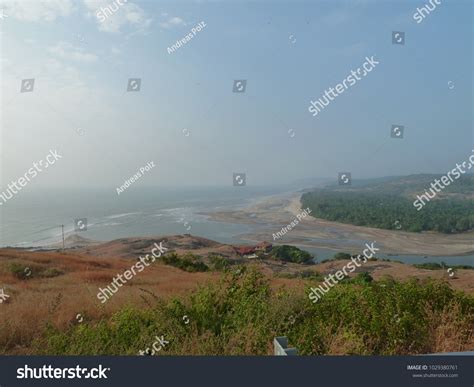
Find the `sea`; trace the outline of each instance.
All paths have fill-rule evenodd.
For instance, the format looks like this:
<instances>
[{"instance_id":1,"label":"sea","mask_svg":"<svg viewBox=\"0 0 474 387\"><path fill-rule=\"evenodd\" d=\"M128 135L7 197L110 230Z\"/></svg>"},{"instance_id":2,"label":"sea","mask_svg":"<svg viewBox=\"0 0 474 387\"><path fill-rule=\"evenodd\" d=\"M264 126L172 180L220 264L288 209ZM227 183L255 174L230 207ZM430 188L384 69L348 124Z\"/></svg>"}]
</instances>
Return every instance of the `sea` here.
<instances>
[{"instance_id":1,"label":"sea","mask_svg":"<svg viewBox=\"0 0 474 387\"><path fill-rule=\"evenodd\" d=\"M212 221L204 213L227 210L236 210L247 207L271 196L295 193L295 186L282 186L267 187L188 187L131 187L119 195L114 188L106 189L102 188L78 189L73 188L24 190L19 192L0 207L0 246L44 248L62 240L62 224L65 237L75 234L92 240L105 241L127 237L140 237L182 234L186 233L211 239L223 243L242 244L249 243L239 239L239 235L252 233L255 226ZM406 255L380 255L380 257L400 261L405 263L448 262L453 265L474 265L474 255L441 257ZM333 257L336 251L330 249L301 247L313 254L316 262ZM76 231L78 219L82 219L87 228L80 231Z\"/></svg>"}]
</instances>

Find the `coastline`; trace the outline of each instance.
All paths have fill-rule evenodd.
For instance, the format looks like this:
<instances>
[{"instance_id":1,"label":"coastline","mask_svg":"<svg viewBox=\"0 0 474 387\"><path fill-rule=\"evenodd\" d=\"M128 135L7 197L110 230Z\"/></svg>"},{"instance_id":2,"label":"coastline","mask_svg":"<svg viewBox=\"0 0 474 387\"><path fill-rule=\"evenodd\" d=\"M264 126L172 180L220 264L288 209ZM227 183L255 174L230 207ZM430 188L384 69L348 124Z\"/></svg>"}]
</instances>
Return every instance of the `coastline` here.
<instances>
[{"instance_id":1,"label":"coastline","mask_svg":"<svg viewBox=\"0 0 474 387\"><path fill-rule=\"evenodd\" d=\"M300 202L301 192L279 195L268 197L246 208L235 211L225 211L207 212L202 214L208 216L210 221L251 225L255 230L251 233L243 234L236 237L251 242L256 242L264 240L271 242L340 251L357 252L366 241L377 241L384 254L397 255L436 256L468 256L474 254L473 242L474 238L474 231L451 235L434 232L413 233L403 231L387 230L346 224L315 218L310 215L300 220L298 225L281 238L274 241L272 235L286 226L302 211Z\"/></svg>"}]
</instances>

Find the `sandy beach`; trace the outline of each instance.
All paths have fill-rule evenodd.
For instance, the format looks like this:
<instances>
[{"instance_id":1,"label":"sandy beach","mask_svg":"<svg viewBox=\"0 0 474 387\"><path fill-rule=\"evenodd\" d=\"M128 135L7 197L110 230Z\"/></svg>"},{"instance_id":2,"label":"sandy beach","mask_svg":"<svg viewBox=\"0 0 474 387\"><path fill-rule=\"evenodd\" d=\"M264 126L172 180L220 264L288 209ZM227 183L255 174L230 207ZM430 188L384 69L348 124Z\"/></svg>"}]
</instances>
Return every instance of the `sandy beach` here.
<instances>
[{"instance_id":1,"label":"sandy beach","mask_svg":"<svg viewBox=\"0 0 474 387\"><path fill-rule=\"evenodd\" d=\"M260 241L265 240L275 243L283 243L316 248L325 248L337 251L358 252L366 241L376 241L384 254L404 255L449 256L469 255L474 253L474 231L452 235L433 232L414 233L401 231L379 229L339 223L307 216L301 220L294 228L279 239L274 240L273 235L292 222L302 211L300 202L301 192L283 195L269 197L249 207L236 211L223 211L206 213L210 220L231 223L247 224L253 226L256 232L237 236L241 239L251 241Z\"/></svg>"}]
</instances>

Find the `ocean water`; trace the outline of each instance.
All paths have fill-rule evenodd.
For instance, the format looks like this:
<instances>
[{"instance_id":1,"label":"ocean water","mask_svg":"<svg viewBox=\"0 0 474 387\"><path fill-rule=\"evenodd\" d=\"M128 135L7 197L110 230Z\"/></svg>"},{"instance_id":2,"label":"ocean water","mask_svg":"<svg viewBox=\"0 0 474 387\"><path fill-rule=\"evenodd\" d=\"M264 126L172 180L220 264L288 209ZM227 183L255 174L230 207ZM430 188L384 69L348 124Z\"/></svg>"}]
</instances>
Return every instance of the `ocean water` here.
<instances>
[{"instance_id":1,"label":"ocean water","mask_svg":"<svg viewBox=\"0 0 474 387\"><path fill-rule=\"evenodd\" d=\"M40 247L61 241L61 225L64 224L65 237L76 233L81 236L95 240L110 240L123 237L167 235L188 233L216 240L224 243L237 242L235 235L252 231L251 226L230 224L210 221L201 212L238 209L249 205L265 197L291 191L290 187L280 186L263 188L247 187L192 188L157 188L131 187L118 196L115 189L77 189L22 191L0 207L0 246ZM87 231L75 232L74 227L75 219L87 218Z\"/></svg>"},{"instance_id":2,"label":"ocean water","mask_svg":"<svg viewBox=\"0 0 474 387\"><path fill-rule=\"evenodd\" d=\"M261 187L183 188L154 188L132 187L118 196L115 189L77 189L21 191L6 203L0 207L0 247L12 246L21 247L43 247L61 241L61 225L64 225L65 237L75 234L94 240L106 241L124 237L130 237L171 235L188 233L225 243L239 244L248 242L238 239L238 235L252 233L255 226L211 221L200 213L224 210L233 210L249 206L269 196L287 194L295 192L295 186ZM380 254L380 258L387 258L408 263L440 262L444 261L454 265L462 264L474 266L474 256L444 257L429 257L408 255L388 256ZM301 247L314 255L317 262L331 257L338 251L328 249ZM80 218L87 218L87 231L78 232L74 231L74 220ZM341 247L340 251L344 251L344 241L337 241Z\"/></svg>"}]
</instances>

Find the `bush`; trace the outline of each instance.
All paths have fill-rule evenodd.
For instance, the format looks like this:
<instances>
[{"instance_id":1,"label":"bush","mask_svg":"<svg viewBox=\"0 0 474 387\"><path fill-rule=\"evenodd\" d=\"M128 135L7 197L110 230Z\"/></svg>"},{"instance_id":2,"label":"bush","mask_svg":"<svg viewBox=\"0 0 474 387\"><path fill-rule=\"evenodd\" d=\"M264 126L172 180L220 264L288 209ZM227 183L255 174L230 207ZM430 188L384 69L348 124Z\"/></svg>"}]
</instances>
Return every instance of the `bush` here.
<instances>
[{"instance_id":1,"label":"bush","mask_svg":"<svg viewBox=\"0 0 474 387\"><path fill-rule=\"evenodd\" d=\"M209 270L209 267L204 263L200 261L200 257L194 254L188 253L181 258L175 253L172 253L163 255L160 259L165 264L176 267L182 270L189 272L204 272Z\"/></svg>"},{"instance_id":2,"label":"bush","mask_svg":"<svg viewBox=\"0 0 474 387\"><path fill-rule=\"evenodd\" d=\"M290 262L299 263L309 263L314 257L309 253L296 247L288 245L282 245L280 246L276 246L272 248L271 255L274 259Z\"/></svg>"},{"instance_id":3,"label":"bush","mask_svg":"<svg viewBox=\"0 0 474 387\"><path fill-rule=\"evenodd\" d=\"M15 262L8 265L7 268L15 277L22 280L26 280L34 278L49 278L58 276L63 274L63 272L55 268L49 268L37 265L28 265L20 263Z\"/></svg>"},{"instance_id":4,"label":"bush","mask_svg":"<svg viewBox=\"0 0 474 387\"><path fill-rule=\"evenodd\" d=\"M8 271L10 271L16 278L21 279L27 279L32 276L32 269L29 267L23 264L17 263L12 263L7 266Z\"/></svg>"},{"instance_id":5,"label":"bush","mask_svg":"<svg viewBox=\"0 0 474 387\"><path fill-rule=\"evenodd\" d=\"M333 258L333 260L350 260L352 256L349 254L344 252L340 252L336 254L335 254Z\"/></svg>"},{"instance_id":6,"label":"bush","mask_svg":"<svg viewBox=\"0 0 474 387\"><path fill-rule=\"evenodd\" d=\"M46 278L50 278L58 276L63 274L63 272L62 271L55 268L48 268L46 269L40 273L40 276Z\"/></svg>"},{"instance_id":7,"label":"bush","mask_svg":"<svg viewBox=\"0 0 474 387\"><path fill-rule=\"evenodd\" d=\"M442 262L441 264L437 263L429 262L427 263L417 264L413 264L413 266L420 269L433 270L439 270L444 269L448 267L452 268L453 270L460 269L470 270L474 270L474 266L464 265L455 265L449 266L445 264L447 263Z\"/></svg>"},{"instance_id":8,"label":"bush","mask_svg":"<svg viewBox=\"0 0 474 387\"><path fill-rule=\"evenodd\" d=\"M279 273L274 276L281 278L293 279L297 279L295 278L301 279L318 281L322 281L325 279L324 278L319 272L311 270L305 270L296 272L288 273Z\"/></svg>"},{"instance_id":9,"label":"bush","mask_svg":"<svg viewBox=\"0 0 474 387\"><path fill-rule=\"evenodd\" d=\"M64 330L49 327L34 344L34 354L67 355L134 355L152 345L155 336L162 336L171 343L157 355L267 355L272 353L272 341L275 336L286 335L302 356L344 353L367 355L402 355L467 350L472 349L472 325L474 321L474 298L453 290L444 282L414 280L403 283L392 280L351 282L335 286L315 304L308 299L308 290L304 293L279 289L272 292L266 277L253 270L241 270L233 273L227 273L219 283L206 285L187 295L166 301L158 300L155 306L145 309L126 307L109 318L95 323L83 323ZM189 316L189 325L183 323L183 315Z\"/></svg>"},{"instance_id":10,"label":"bush","mask_svg":"<svg viewBox=\"0 0 474 387\"><path fill-rule=\"evenodd\" d=\"M372 282L373 281L373 277L367 272L360 272L362 273L358 273L355 277L351 278L345 277L345 279L344 279L346 283L361 284L368 284Z\"/></svg>"},{"instance_id":11,"label":"bush","mask_svg":"<svg viewBox=\"0 0 474 387\"><path fill-rule=\"evenodd\" d=\"M225 271L229 269L230 265L229 260L224 257L220 255L216 254L210 254L209 257L210 262L212 266L213 270L220 271Z\"/></svg>"}]
</instances>

